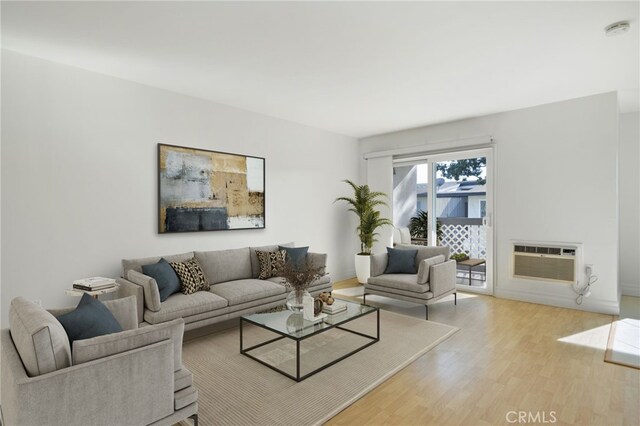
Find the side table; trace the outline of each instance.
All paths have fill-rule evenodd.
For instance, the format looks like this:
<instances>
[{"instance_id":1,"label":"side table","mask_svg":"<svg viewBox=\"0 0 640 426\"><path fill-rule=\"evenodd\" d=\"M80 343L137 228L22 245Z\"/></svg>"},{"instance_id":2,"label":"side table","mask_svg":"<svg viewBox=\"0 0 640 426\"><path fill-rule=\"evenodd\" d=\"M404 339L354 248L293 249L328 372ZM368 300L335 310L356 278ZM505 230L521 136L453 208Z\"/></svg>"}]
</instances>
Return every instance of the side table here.
<instances>
[{"instance_id":1,"label":"side table","mask_svg":"<svg viewBox=\"0 0 640 426\"><path fill-rule=\"evenodd\" d=\"M112 287L104 289L92 291L88 291L72 288L66 289L65 294L69 296L75 296L80 297L85 293L96 299L101 295L110 293L119 290L119 284L117 283Z\"/></svg>"},{"instance_id":2,"label":"side table","mask_svg":"<svg viewBox=\"0 0 640 426\"><path fill-rule=\"evenodd\" d=\"M463 261L459 261L458 260L457 265L468 266L469 270L469 286L471 286L472 274L472 269L475 267L486 263L487 262L483 259L476 259L470 258L468 259Z\"/></svg>"}]
</instances>

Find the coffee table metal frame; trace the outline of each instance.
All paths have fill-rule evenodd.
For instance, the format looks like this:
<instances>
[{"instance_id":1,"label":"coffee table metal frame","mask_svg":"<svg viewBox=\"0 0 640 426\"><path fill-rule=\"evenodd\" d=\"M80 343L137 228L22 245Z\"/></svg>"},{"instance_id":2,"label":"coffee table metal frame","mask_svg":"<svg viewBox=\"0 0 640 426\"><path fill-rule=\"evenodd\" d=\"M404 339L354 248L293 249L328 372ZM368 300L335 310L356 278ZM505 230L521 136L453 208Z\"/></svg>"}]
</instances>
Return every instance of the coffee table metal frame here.
<instances>
[{"instance_id":1,"label":"coffee table metal frame","mask_svg":"<svg viewBox=\"0 0 640 426\"><path fill-rule=\"evenodd\" d=\"M316 331L308 335L300 337L293 336L287 333L272 328L266 325L255 322L242 316L240 318L240 353L297 382L300 382L313 375L366 348L374 344L380 340L380 313L377 307L365 305L374 309L355 316L347 318L343 321L332 324L327 327ZM338 329L370 339L366 344L306 374L301 376L300 371L300 345L302 341L333 329ZM292 375L250 354L249 351L256 349L284 338L288 338L296 341L296 376ZM280 336L247 348L243 348L243 328L245 322L266 329ZM342 325L372 313L376 312L376 337L342 327Z\"/></svg>"}]
</instances>

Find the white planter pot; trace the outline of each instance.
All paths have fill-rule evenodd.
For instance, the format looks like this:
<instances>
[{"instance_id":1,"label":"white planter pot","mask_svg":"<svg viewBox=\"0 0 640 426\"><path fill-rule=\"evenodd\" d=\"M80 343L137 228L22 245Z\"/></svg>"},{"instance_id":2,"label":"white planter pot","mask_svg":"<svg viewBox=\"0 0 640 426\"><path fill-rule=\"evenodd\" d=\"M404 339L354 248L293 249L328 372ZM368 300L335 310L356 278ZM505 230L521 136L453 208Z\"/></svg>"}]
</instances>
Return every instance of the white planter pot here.
<instances>
[{"instance_id":1,"label":"white planter pot","mask_svg":"<svg viewBox=\"0 0 640 426\"><path fill-rule=\"evenodd\" d=\"M366 283L371 274L371 255L361 255L355 254L355 266L358 282L363 284Z\"/></svg>"}]
</instances>

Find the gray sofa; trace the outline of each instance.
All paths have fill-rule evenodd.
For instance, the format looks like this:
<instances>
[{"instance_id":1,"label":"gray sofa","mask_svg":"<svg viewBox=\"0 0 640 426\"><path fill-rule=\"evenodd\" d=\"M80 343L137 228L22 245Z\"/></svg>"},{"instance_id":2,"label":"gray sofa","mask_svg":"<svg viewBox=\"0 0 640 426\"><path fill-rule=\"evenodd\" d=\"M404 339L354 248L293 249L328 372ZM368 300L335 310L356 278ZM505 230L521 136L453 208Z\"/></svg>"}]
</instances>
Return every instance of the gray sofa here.
<instances>
[{"instance_id":1,"label":"gray sofa","mask_svg":"<svg viewBox=\"0 0 640 426\"><path fill-rule=\"evenodd\" d=\"M277 277L264 280L258 279L260 269L256 251L276 251L278 245L202 252L191 252L171 255L122 260L123 278L119 279L121 296L134 295L138 299L139 323L157 324L179 318L184 318L186 331L238 317L242 315L282 305L290 291L284 286L282 278ZM201 291L188 295L177 293L169 296L164 302L160 302L156 281L142 274L142 266L158 262L162 257L170 262L183 261L195 258L201 266L206 277L211 286L210 291ZM324 291L331 291L332 285L330 277L326 272L326 254L308 253L307 258L314 266L323 268L324 275L313 283L308 290L314 296ZM279 245L294 247L293 243Z\"/></svg>"},{"instance_id":2,"label":"gray sofa","mask_svg":"<svg viewBox=\"0 0 640 426\"><path fill-rule=\"evenodd\" d=\"M10 309L10 328L1 330L2 350L2 408L5 425L172 425L191 417L197 426L198 393L193 384L192 374L182 364L182 341L184 322L181 318L161 325L138 328L135 298L128 297L104 302L125 331L87 339L74 341L72 351L65 330L55 317L74 308L48 312L37 305L22 298L13 299Z\"/></svg>"},{"instance_id":3,"label":"gray sofa","mask_svg":"<svg viewBox=\"0 0 640 426\"><path fill-rule=\"evenodd\" d=\"M416 271L419 271L420 263L439 255L444 256L444 262L429 266L428 281L422 285L418 281L418 274L384 274L388 261L387 253L376 254L371 256L371 275L364 287L364 302L367 295L378 295L425 305L427 320L428 318L428 306L442 298L454 294L454 304L457 304L456 283L456 262L449 259L449 247L408 245L400 244L394 248L399 249L414 249L418 251L416 256L415 265Z\"/></svg>"}]
</instances>

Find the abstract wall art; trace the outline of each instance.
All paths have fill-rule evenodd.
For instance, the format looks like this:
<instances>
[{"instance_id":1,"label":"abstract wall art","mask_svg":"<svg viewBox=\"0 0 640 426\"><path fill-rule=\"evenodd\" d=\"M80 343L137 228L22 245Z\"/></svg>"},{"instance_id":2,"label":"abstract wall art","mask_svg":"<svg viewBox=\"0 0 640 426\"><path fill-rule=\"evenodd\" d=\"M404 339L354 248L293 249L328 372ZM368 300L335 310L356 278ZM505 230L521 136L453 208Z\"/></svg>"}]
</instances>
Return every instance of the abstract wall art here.
<instances>
[{"instance_id":1,"label":"abstract wall art","mask_svg":"<svg viewBox=\"0 0 640 426\"><path fill-rule=\"evenodd\" d=\"M159 233L248 229L258 229L265 228L265 158L240 155L164 144L158 144L159 198Z\"/></svg>"}]
</instances>

